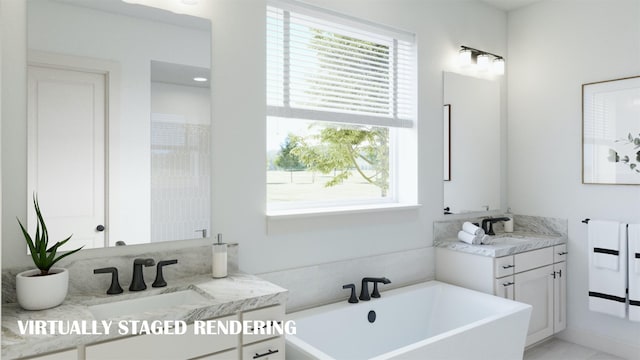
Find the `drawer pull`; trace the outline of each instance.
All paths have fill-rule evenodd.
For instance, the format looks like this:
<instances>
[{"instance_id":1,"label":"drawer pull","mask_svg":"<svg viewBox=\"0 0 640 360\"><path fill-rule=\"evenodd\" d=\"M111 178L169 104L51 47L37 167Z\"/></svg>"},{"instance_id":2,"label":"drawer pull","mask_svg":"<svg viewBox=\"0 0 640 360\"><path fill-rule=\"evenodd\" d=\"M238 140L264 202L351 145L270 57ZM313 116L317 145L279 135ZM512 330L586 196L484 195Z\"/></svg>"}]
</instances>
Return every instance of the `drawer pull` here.
<instances>
[{"instance_id":1,"label":"drawer pull","mask_svg":"<svg viewBox=\"0 0 640 360\"><path fill-rule=\"evenodd\" d=\"M274 350L268 349L269 350L265 353L261 354L256 353L253 357L253 359L257 359L262 357L274 354L279 352L279 350L278 349Z\"/></svg>"},{"instance_id":2,"label":"drawer pull","mask_svg":"<svg viewBox=\"0 0 640 360\"><path fill-rule=\"evenodd\" d=\"M252 332L255 330L259 330L267 328L267 326L273 326L273 324L282 325L282 321L278 321L268 320L270 321L266 321L264 325L257 327L249 327L247 328L248 332Z\"/></svg>"},{"instance_id":3,"label":"drawer pull","mask_svg":"<svg viewBox=\"0 0 640 360\"><path fill-rule=\"evenodd\" d=\"M501 284L505 287L507 287L515 284L513 283L515 282L509 282Z\"/></svg>"},{"instance_id":4,"label":"drawer pull","mask_svg":"<svg viewBox=\"0 0 640 360\"><path fill-rule=\"evenodd\" d=\"M516 266L512 264L508 264L510 265L503 265L502 268L504 269L508 269Z\"/></svg>"},{"instance_id":5,"label":"drawer pull","mask_svg":"<svg viewBox=\"0 0 640 360\"><path fill-rule=\"evenodd\" d=\"M558 252L557 254L561 256L564 255L566 255L568 253L564 251L562 252Z\"/></svg>"}]
</instances>

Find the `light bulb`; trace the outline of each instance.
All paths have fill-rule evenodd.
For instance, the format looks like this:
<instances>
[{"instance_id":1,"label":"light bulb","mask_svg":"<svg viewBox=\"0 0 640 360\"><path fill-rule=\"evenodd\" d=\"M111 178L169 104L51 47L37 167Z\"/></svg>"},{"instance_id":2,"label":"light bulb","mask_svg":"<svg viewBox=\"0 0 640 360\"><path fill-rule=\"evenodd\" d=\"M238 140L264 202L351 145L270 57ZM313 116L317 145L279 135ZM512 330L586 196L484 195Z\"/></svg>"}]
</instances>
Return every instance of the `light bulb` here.
<instances>
[{"instance_id":1,"label":"light bulb","mask_svg":"<svg viewBox=\"0 0 640 360\"><path fill-rule=\"evenodd\" d=\"M459 51L458 59L459 61L459 65L463 67L468 66L471 64L471 60L472 54L471 50L462 48L463 49Z\"/></svg>"},{"instance_id":2,"label":"light bulb","mask_svg":"<svg viewBox=\"0 0 640 360\"><path fill-rule=\"evenodd\" d=\"M486 54L479 54L477 58L477 62L478 70L481 71L486 71L489 69L490 63L490 56Z\"/></svg>"},{"instance_id":3,"label":"light bulb","mask_svg":"<svg viewBox=\"0 0 640 360\"><path fill-rule=\"evenodd\" d=\"M493 66L493 72L498 75L503 75L505 72L505 62L503 58L496 58L493 62L492 68Z\"/></svg>"}]
</instances>

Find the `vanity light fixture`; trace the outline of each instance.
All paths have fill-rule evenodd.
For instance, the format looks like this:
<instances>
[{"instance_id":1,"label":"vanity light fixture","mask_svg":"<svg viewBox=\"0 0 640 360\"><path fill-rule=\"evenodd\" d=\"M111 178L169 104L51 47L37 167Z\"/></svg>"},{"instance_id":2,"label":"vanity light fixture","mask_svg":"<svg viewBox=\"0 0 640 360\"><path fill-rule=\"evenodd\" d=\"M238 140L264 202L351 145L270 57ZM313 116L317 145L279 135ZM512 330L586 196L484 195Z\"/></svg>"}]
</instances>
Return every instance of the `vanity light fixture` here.
<instances>
[{"instance_id":1,"label":"vanity light fixture","mask_svg":"<svg viewBox=\"0 0 640 360\"><path fill-rule=\"evenodd\" d=\"M462 45L459 54L459 65L463 67L469 66L475 64L479 71L486 71L490 70L497 75L503 75L505 70L505 61L502 56Z\"/></svg>"},{"instance_id":2,"label":"vanity light fixture","mask_svg":"<svg viewBox=\"0 0 640 360\"><path fill-rule=\"evenodd\" d=\"M197 82L205 82L209 79L202 77L194 77L193 80Z\"/></svg>"}]
</instances>

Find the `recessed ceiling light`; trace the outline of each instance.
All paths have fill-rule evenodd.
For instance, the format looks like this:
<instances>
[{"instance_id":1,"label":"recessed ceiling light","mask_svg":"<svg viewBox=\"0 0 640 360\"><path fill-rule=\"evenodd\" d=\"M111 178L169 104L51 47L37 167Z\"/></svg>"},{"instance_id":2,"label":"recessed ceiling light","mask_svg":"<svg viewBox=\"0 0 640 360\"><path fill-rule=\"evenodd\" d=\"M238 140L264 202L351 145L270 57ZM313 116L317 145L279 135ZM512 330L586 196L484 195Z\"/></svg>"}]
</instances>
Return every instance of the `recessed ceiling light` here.
<instances>
[{"instance_id":1,"label":"recessed ceiling light","mask_svg":"<svg viewBox=\"0 0 640 360\"><path fill-rule=\"evenodd\" d=\"M193 80L197 82L205 82L209 79L202 77L194 77Z\"/></svg>"}]
</instances>

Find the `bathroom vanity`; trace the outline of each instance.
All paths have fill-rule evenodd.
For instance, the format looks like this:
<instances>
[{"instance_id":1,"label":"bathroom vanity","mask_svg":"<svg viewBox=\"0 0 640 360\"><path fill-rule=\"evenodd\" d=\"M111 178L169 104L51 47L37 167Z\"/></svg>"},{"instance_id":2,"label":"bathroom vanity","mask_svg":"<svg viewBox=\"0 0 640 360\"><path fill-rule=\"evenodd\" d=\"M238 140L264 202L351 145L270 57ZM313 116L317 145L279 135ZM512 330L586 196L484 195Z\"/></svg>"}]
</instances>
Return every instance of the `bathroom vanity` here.
<instances>
[{"instance_id":1,"label":"bathroom vanity","mask_svg":"<svg viewBox=\"0 0 640 360\"><path fill-rule=\"evenodd\" d=\"M566 257L567 253L566 232L545 231L540 228L535 231L522 228L513 233L499 233L484 245L471 245L458 241L454 238L442 238L434 243L436 250L436 264L435 275L438 280L529 304L533 306L526 343L527 346L538 342L566 328Z\"/></svg>"},{"instance_id":2,"label":"bathroom vanity","mask_svg":"<svg viewBox=\"0 0 640 360\"><path fill-rule=\"evenodd\" d=\"M221 323L251 321L273 321L283 323L287 290L252 275L234 274L222 279L211 279L209 275L174 280L170 287L136 292L128 292L113 296L105 295L91 296L70 294L61 306L43 311L24 311L15 303L2 304L2 358L11 359L101 359L188 358L225 360L252 359L260 354L263 359L284 359L284 337L276 332L269 334L245 334L199 333L194 330L194 322ZM68 334L64 335L21 335L18 322L28 320L42 320L88 322L105 320L115 322L108 334L99 331L89 335ZM150 321L157 320L173 322L178 321L186 324L183 335L163 334L122 335L118 333L116 324L122 320ZM144 310L133 310L142 303Z\"/></svg>"}]
</instances>

